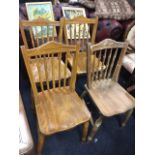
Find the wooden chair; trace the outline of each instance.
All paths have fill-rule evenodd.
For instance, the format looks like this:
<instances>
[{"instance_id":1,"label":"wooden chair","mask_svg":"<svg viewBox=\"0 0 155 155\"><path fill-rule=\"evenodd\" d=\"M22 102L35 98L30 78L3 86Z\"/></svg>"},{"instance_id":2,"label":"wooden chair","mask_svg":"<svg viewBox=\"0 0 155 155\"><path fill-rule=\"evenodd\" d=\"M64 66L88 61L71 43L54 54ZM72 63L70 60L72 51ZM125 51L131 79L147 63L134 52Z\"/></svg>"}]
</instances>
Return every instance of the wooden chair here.
<instances>
[{"instance_id":1,"label":"wooden chair","mask_svg":"<svg viewBox=\"0 0 155 155\"><path fill-rule=\"evenodd\" d=\"M95 135L95 134L102 123L102 121L104 118L123 113L127 112L126 118L125 119L122 124L124 127L131 114L134 107L134 98L124 89L117 83L121 66L123 57L126 51L128 44L125 42L117 42L113 40L109 39L106 39L102 41L96 44L92 45L89 42L87 54L88 54L87 68L88 72L87 79L87 85L85 85L85 93L83 93L83 95L87 93L95 104L99 110L100 114L99 118L96 120L91 132L88 138L89 141L91 141ZM90 59L92 55L97 55L100 60L101 62L102 60L102 69L97 71L96 73L94 70L94 64L91 59Z\"/></svg>"},{"instance_id":2,"label":"wooden chair","mask_svg":"<svg viewBox=\"0 0 155 155\"><path fill-rule=\"evenodd\" d=\"M83 132L82 141L86 140L87 133L89 124L89 120L91 116L86 106L84 101L79 97L75 91L75 87L77 67L78 55L80 47L79 45L75 46L76 45L66 45L57 42L51 41L39 47L31 49L26 49L23 45L21 48L31 84L34 96L36 113L39 128L38 133L38 144L37 155L40 155L44 144L45 137L52 134L70 129L80 124L83 124ZM67 68L67 61L69 53L72 53L73 57L73 64L71 72L71 77L68 83L66 82ZM33 73L31 69L31 61L35 59L37 64L39 80L39 87L36 83ZM56 67L58 71L58 76L59 80L56 82L54 73L55 67ZM42 67L41 69L42 62L44 65L45 79L42 78L41 73ZM65 67L64 72L61 71L61 64L62 58L63 56ZM54 67L54 63L55 57L59 57L58 58L59 63ZM48 78L52 75L52 81ZM50 60L49 64L47 60ZM62 80L62 76L64 77ZM46 85L43 84L46 83Z\"/></svg>"},{"instance_id":3,"label":"wooden chair","mask_svg":"<svg viewBox=\"0 0 155 155\"><path fill-rule=\"evenodd\" d=\"M95 43L96 32L97 30L98 20L97 16L96 18L88 18L81 16L75 18L70 20L71 19L63 19L64 25L64 31L65 43L67 44L74 45L78 43L80 43L80 48L79 59L77 69L77 73L80 74L86 73L86 45L89 41L90 42L93 44ZM97 64L98 60L96 57L92 56L91 59L95 59L95 69L98 69L98 65ZM71 54L68 60L70 65L73 66L72 57ZM100 64L99 68L101 66L101 62Z\"/></svg>"},{"instance_id":4,"label":"wooden chair","mask_svg":"<svg viewBox=\"0 0 155 155\"><path fill-rule=\"evenodd\" d=\"M62 42L63 26L62 20L60 21L50 21L43 19L32 20L34 21L21 20L20 23L20 29L22 36L23 41L26 48L34 48L39 46L47 42L51 41L55 41ZM35 82L39 82L38 72L36 64L35 59L31 61L31 68L33 72ZM42 75L44 80L45 78L45 73L43 68L44 68L42 63L41 72L41 77ZM54 70L55 76L55 80L58 80L58 71L56 67L54 67L56 69ZM59 61L55 56L54 62L54 66L58 66L57 65ZM66 75L68 79L71 75L70 71L68 69ZM61 67L63 73L64 71L64 64L62 60L61 62ZM52 77L48 77L50 78L51 81L52 79ZM55 29L54 30L54 31L51 30ZM49 61L48 63L50 63ZM62 77L63 79L63 76Z\"/></svg>"}]
</instances>

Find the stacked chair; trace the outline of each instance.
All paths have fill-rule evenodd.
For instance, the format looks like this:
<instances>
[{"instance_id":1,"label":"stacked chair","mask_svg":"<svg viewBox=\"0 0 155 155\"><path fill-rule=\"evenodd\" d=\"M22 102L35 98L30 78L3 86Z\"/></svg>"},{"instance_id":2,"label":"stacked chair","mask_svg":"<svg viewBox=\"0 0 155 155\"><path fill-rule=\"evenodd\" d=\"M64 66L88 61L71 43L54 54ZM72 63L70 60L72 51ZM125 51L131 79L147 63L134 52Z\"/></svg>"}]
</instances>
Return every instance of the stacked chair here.
<instances>
[{"instance_id":1,"label":"stacked chair","mask_svg":"<svg viewBox=\"0 0 155 155\"><path fill-rule=\"evenodd\" d=\"M117 83L122 63L122 60L128 47L128 42L117 42L110 39L106 39L95 45L96 31L98 22L98 18L75 17L77 18L71 20L62 18L60 21L55 21L51 22L46 20L40 19L33 21L20 21L20 29L22 36L24 45L21 49L31 85L32 89L35 108L38 126L38 142L37 155L41 155L45 139L45 137L55 133L67 130L77 126L78 125L83 124L82 141L86 141L88 133L89 123L91 120L93 127L87 139L91 141L95 135L104 118L126 112L126 117L122 124L124 127L134 108L134 98ZM87 107L83 98L87 94L88 94L99 110L100 116L94 123L93 119ZM85 86L85 90L81 97L79 97L75 90L76 78L77 74L87 74L87 82ZM35 28L36 27L40 27L41 32L39 34ZM46 35L43 30L46 26L47 31Z\"/></svg>"}]
</instances>

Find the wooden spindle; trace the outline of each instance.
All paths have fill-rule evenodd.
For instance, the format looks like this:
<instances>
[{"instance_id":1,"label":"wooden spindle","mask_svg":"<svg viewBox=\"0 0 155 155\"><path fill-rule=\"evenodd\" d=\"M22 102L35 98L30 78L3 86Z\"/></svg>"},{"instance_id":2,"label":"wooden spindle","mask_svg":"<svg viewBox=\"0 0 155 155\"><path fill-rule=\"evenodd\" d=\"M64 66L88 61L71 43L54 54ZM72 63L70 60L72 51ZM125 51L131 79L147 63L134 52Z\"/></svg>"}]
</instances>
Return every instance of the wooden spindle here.
<instances>
[{"instance_id":1,"label":"wooden spindle","mask_svg":"<svg viewBox=\"0 0 155 155\"><path fill-rule=\"evenodd\" d=\"M39 44L39 40L38 37L39 39L38 35L37 26L35 26L35 38L37 46L38 48Z\"/></svg>"},{"instance_id":2,"label":"wooden spindle","mask_svg":"<svg viewBox=\"0 0 155 155\"><path fill-rule=\"evenodd\" d=\"M96 69L98 73L98 78L100 81L101 68L100 67L101 57L102 51L100 49L99 53L98 60L97 58L98 62L97 69Z\"/></svg>"},{"instance_id":3,"label":"wooden spindle","mask_svg":"<svg viewBox=\"0 0 155 155\"><path fill-rule=\"evenodd\" d=\"M70 44L72 44L72 24L70 24Z\"/></svg>"},{"instance_id":4,"label":"wooden spindle","mask_svg":"<svg viewBox=\"0 0 155 155\"><path fill-rule=\"evenodd\" d=\"M96 70L95 70L96 68L95 67L96 66L95 57L96 57L96 51L95 52L93 52L93 54L90 57L91 60L90 61L93 61L93 66L92 66L92 80L96 80ZM89 61L89 60L88 61Z\"/></svg>"},{"instance_id":5,"label":"wooden spindle","mask_svg":"<svg viewBox=\"0 0 155 155\"><path fill-rule=\"evenodd\" d=\"M44 59L44 63L45 75L47 88L49 91L49 78L48 71L49 73L48 69L47 64L48 66L47 62L48 64L49 59L48 55L47 58L44 54L43 59Z\"/></svg>"},{"instance_id":6,"label":"wooden spindle","mask_svg":"<svg viewBox=\"0 0 155 155\"><path fill-rule=\"evenodd\" d=\"M107 74L109 67L109 65L112 53L112 47L109 52L108 58L105 71L104 74L104 79L108 77L107 76L108 72Z\"/></svg>"},{"instance_id":7,"label":"wooden spindle","mask_svg":"<svg viewBox=\"0 0 155 155\"><path fill-rule=\"evenodd\" d=\"M114 53L110 67L108 75L108 77L109 79L112 71L112 67L113 68L116 57L118 52L118 48L116 48L114 52Z\"/></svg>"},{"instance_id":8,"label":"wooden spindle","mask_svg":"<svg viewBox=\"0 0 155 155\"><path fill-rule=\"evenodd\" d=\"M64 71L64 87L66 87L66 78L67 70L67 66L68 54L68 50L67 53L65 55L66 59L65 57L65 64L64 68L65 66Z\"/></svg>"},{"instance_id":9,"label":"wooden spindle","mask_svg":"<svg viewBox=\"0 0 155 155\"><path fill-rule=\"evenodd\" d=\"M39 55L36 57L37 61L36 60L37 65L38 75L40 84L41 90L44 91L43 82L41 70L42 64L41 66L42 63L40 55Z\"/></svg>"},{"instance_id":10,"label":"wooden spindle","mask_svg":"<svg viewBox=\"0 0 155 155\"><path fill-rule=\"evenodd\" d=\"M85 24L83 24L83 32L82 36L83 34L82 39L82 47L84 51L85 46L84 42L85 38Z\"/></svg>"},{"instance_id":11,"label":"wooden spindle","mask_svg":"<svg viewBox=\"0 0 155 155\"><path fill-rule=\"evenodd\" d=\"M52 72L52 83L54 89L55 87L55 80L54 67L54 54L52 52L51 56L51 60Z\"/></svg>"},{"instance_id":12,"label":"wooden spindle","mask_svg":"<svg viewBox=\"0 0 155 155\"><path fill-rule=\"evenodd\" d=\"M58 77L59 81L59 89L61 86L61 61L62 53L59 53L58 56L58 64L59 62L58 66L59 70L58 68L59 72L59 76L58 74L59 78Z\"/></svg>"},{"instance_id":13,"label":"wooden spindle","mask_svg":"<svg viewBox=\"0 0 155 155\"><path fill-rule=\"evenodd\" d=\"M56 40L55 39L55 35L54 37L55 33L54 30L55 32L55 27L53 26L51 26L52 34L52 41Z\"/></svg>"},{"instance_id":14,"label":"wooden spindle","mask_svg":"<svg viewBox=\"0 0 155 155\"><path fill-rule=\"evenodd\" d=\"M76 24L74 24L74 44L77 44L76 31Z\"/></svg>"},{"instance_id":15,"label":"wooden spindle","mask_svg":"<svg viewBox=\"0 0 155 155\"><path fill-rule=\"evenodd\" d=\"M43 26L39 26L41 27L41 44L44 44L44 35L43 30Z\"/></svg>"},{"instance_id":16,"label":"wooden spindle","mask_svg":"<svg viewBox=\"0 0 155 155\"><path fill-rule=\"evenodd\" d=\"M33 30L32 32L32 27L29 27L30 36L33 49L35 46L34 39Z\"/></svg>"},{"instance_id":17,"label":"wooden spindle","mask_svg":"<svg viewBox=\"0 0 155 155\"><path fill-rule=\"evenodd\" d=\"M102 65L100 77L101 78L105 77L104 76L104 71L105 73L104 66L107 64L105 64L107 52L107 48L106 50L105 48L103 56Z\"/></svg>"},{"instance_id":18,"label":"wooden spindle","mask_svg":"<svg viewBox=\"0 0 155 155\"><path fill-rule=\"evenodd\" d=\"M47 25L47 40L49 43L50 39L50 37L49 34L50 36L49 32L50 28L49 30L49 25Z\"/></svg>"},{"instance_id":19,"label":"wooden spindle","mask_svg":"<svg viewBox=\"0 0 155 155\"><path fill-rule=\"evenodd\" d=\"M81 35L80 37L81 33L81 29L80 28L81 28L81 24L79 24L79 32L78 30L79 39L79 43L80 43Z\"/></svg>"}]
</instances>

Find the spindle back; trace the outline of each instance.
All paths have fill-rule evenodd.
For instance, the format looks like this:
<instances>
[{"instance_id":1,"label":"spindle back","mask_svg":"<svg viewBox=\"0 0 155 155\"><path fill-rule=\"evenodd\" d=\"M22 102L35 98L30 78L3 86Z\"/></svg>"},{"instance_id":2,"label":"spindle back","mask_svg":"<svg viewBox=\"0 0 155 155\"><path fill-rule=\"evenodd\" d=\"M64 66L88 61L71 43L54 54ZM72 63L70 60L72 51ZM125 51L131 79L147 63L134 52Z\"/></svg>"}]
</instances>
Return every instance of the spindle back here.
<instances>
[{"instance_id":1,"label":"spindle back","mask_svg":"<svg viewBox=\"0 0 155 155\"><path fill-rule=\"evenodd\" d=\"M28 73L32 88L35 95L39 92L43 92L47 90L51 90L52 89L56 91L58 90L61 91L63 87L64 88L68 88L72 90L76 89L75 88L76 76L77 65L77 61L79 49L79 45L67 45L53 41L50 41L36 48L30 49L28 49L23 46L21 48L24 59ZM71 70L71 77L67 83L66 80L66 74L68 69L67 65L67 61L69 53L72 53L73 57L73 62L74 62L73 66ZM35 60L38 72L39 82L40 83L36 83L31 69L30 67L33 60ZM61 68L62 56L65 65L64 68L65 66L63 73ZM53 74L55 69L59 70L58 71L58 75ZM42 75L43 71L45 74L45 78L44 80ZM59 80L55 80L57 75ZM62 74L64 78L62 80ZM51 78L52 76L52 80L50 80ZM57 61L54 60L57 59Z\"/></svg>"},{"instance_id":2,"label":"spindle back","mask_svg":"<svg viewBox=\"0 0 155 155\"><path fill-rule=\"evenodd\" d=\"M88 72L87 79L87 84L88 88L91 88L91 84L96 81L101 80L107 79L111 79L115 81L118 81L118 78L122 63L122 61L123 57L126 52L128 45L128 43L126 42L117 42L111 39L106 39L94 45L91 45L91 43L88 43L87 50L87 74ZM92 59L91 60L92 55L96 55L94 56L98 57L98 66L102 61L101 69L95 70L94 67L96 62ZM95 62L92 62L93 61Z\"/></svg>"},{"instance_id":3,"label":"spindle back","mask_svg":"<svg viewBox=\"0 0 155 155\"><path fill-rule=\"evenodd\" d=\"M94 18L87 18L82 16L78 16L73 19L68 19L64 18L63 20L64 26L64 32L65 42L66 44L75 45L78 41L80 44L80 51L85 51L86 49L86 44L89 42L91 42L93 45L95 42L96 33L97 29L98 21L98 17Z\"/></svg>"},{"instance_id":4,"label":"spindle back","mask_svg":"<svg viewBox=\"0 0 155 155\"><path fill-rule=\"evenodd\" d=\"M26 48L32 48L37 47L49 41L57 41L62 42L62 33L63 35L62 28L62 21L49 21L45 19L40 18L40 19L30 21L26 20L21 20L20 23L20 29L23 41Z\"/></svg>"}]
</instances>

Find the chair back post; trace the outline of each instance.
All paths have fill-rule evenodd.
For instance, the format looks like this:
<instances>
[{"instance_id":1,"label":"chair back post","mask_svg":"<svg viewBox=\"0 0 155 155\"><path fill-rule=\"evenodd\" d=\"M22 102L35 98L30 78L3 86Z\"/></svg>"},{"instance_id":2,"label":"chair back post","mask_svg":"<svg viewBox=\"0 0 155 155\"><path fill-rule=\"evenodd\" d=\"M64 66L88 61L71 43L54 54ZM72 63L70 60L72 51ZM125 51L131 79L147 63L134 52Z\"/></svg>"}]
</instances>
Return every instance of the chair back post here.
<instances>
[{"instance_id":1,"label":"chair back post","mask_svg":"<svg viewBox=\"0 0 155 155\"><path fill-rule=\"evenodd\" d=\"M26 48L28 48L28 44L26 38L26 36L24 30L23 22L20 20L19 25L20 23L19 27L20 25L20 30L22 37L23 42Z\"/></svg>"},{"instance_id":2,"label":"chair back post","mask_svg":"<svg viewBox=\"0 0 155 155\"><path fill-rule=\"evenodd\" d=\"M87 58L86 56L87 64L86 62L87 67L86 65L87 69L87 86L90 90L91 88L91 63L90 59L91 61L91 56L92 52L90 46L91 48L91 44L92 45L89 41L87 45L87 51L86 49L87 53L86 51L87 55Z\"/></svg>"},{"instance_id":3,"label":"chair back post","mask_svg":"<svg viewBox=\"0 0 155 155\"><path fill-rule=\"evenodd\" d=\"M113 75L113 80L117 82L119 78L120 71L122 66L123 56L124 58L126 51L127 53L128 43L129 42L124 42L126 43L124 47L125 48L123 48L121 53L116 67Z\"/></svg>"},{"instance_id":4,"label":"chair back post","mask_svg":"<svg viewBox=\"0 0 155 155\"><path fill-rule=\"evenodd\" d=\"M36 94L37 96L37 90L36 85L35 85L33 76L31 70L30 66L28 62L29 62L27 55L27 51L28 53L27 49L29 49L24 46L21 46L21 49L24 60L28 74L32 88L34 95L34 100L36 101L37 100L36 96L37 98ZM36 103L38 102L34 102Z\"/></svg>"},{"instance_id":5,"label":"chair back post","mask_svg":"<svg viewBox=\"0 0 155 155\"><path fill-rule=\"evenodd\" d=\"M77 43L75 56L74 57L73 61L72 74L70 83L70 87L73 92L75 89L76 80L77 74L77 67L78 57L80 49L80 43Z\"/></svg>"},{"instance_id":6,"label":"chair back post","mask_svg":"<svg viewBox=\"0 0 155 155\"><path fill-rule=\"evenodd\" d=\"M96 16L95 20L96 20L95 24L94 24L92 32L92 36L91 43L94 44L95 43L96 35L98 24L98 16Z\"/></svg>"}]
</instances>

